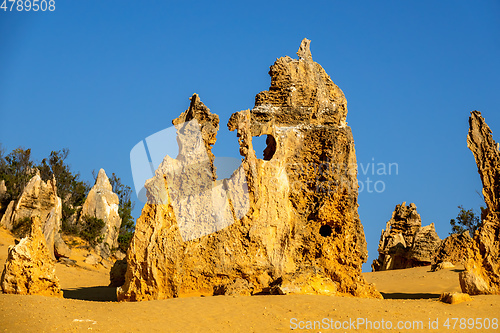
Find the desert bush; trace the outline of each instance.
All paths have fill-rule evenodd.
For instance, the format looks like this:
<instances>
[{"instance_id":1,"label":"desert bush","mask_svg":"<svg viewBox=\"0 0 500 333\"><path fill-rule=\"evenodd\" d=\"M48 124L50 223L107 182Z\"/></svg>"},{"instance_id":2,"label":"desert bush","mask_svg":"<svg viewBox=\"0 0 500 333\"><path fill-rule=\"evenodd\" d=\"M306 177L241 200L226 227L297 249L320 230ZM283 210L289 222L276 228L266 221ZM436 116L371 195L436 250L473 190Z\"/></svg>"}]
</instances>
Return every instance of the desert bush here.
<instances>
[{"instance_id":1,"label":"desert bush","mask_svg":"<svg viewBox=\"0 0 500 333\"><path fill-rule=\"evenodd\" d=\"M86 215L82 217L84 223L82 223L82 228L80 232L80 237L85 240L91 245L95 245L102 242L102 230L106 223L101 219L96 218L91 216Z\"/></svg>"},{"instance_id":2,"label":"desert bush","mask_svg":"<svg viewBox=\"0 0 500 333\"><path fill-rule=\"evenodd\" d=\"M5 180L5 184L7 188L7 196L9 200L17 198L21 193L26 185L34 174L35 174L34 163L31 159L31 149L25 149L21 147L15 149L10 153L4 157L3 149L0 146L0 180Z\"/></svg>"},{"instance_id":3,"label":"desert bush","mask_svg":"<svg viewBox=\"0 0 500 333\"><path fill-rule=\"evenodd\" d=\"M473 209L466 210L462 205L458 206L460 210L456 218L450 220L450 224L452 227L452 232L449 234L461 234L466 231L470 231L469 232L472 237L479 226L481 221L479 216L474 213Z\"/></svg>"},{"instance_id":4,"label":"desert bush","mask_svg":"<svg viewBox=\"0 0 500 333\"><path fill-rule=\"evenodd\" d=\"M65 148L61 150L51 152L49 158L45 158L37 167L43 180L48 180L54 177L56 182L58 196L62 198L62 223L65 224L72 216L76 212L78 207L82 206L91 187L86 183L79 179L80 175L81 174L72 172L69 165L65 161L69 154L69 149Z\"/></svg>"}]
</instances>

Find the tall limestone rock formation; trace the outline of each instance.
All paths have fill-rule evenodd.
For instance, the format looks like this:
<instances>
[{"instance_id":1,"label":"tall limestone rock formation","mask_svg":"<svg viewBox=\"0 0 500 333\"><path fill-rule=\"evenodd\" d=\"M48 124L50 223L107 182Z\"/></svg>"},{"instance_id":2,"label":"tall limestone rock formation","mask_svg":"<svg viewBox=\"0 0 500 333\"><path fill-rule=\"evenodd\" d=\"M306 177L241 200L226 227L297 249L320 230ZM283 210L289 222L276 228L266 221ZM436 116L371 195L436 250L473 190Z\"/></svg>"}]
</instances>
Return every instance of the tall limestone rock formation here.
<instances>
[{"instance_id":1,"label":"tall limestone rock formation","mask_svg":"<svg viewBox=\"0 0 500 333\"><path fill-rule=\"evenodd\" d=\"M42 232L42 222L38 216L30 217L32 222L29 236L24 238L16 245L9 247L8 256L2 274L0 282L1 288L4 293L28 295L38 295L62 297L63 295L59 285L59 281L55 274L55 265L52 259L46 244L45 238Z\"/></svg>"},{"instance_id":2,"label":"tall limestone rock formation","mask_svg":"<svg viewBox=\"0 0 500 333\"><path fill-rule=\"evenodd\" d=\"M95 184L90 190L83 206L78 227L83 227L84 223L89 223L84 219L87 217L92 217L103 220L105 224L100 233L100 240L95 247L97 254L106 259L110 257L113 249L118 248L118 239L121 223L121 219L118 212L119 204L119 198L114 192L107 176L104 170L100 168Z\"/></svg>"},{"instance_id":3,"label":"tall limestone rock formation","mask_svg":"<svg viewBox=\"0 0 500 333\"><path fill-rule=\"evenodd\" d=\"M7 193L7 188L5 184L5 180L1 180L3 181L0 181L0 203L1 201L2 200L3 200Z\"/></svg>"},{"instance_id":4,"label":"tall limestone rock formation","mask_svg":"<svg viewBox=\"0 0 500 333\"><path fill-rule=\"evenodd\" d=\"M0 221L3 216L4 212L7 207L8 201L8 196L7 189L5 184L5 180L1 180L3 181L0 181ZM6 202L7 200L7 204Z\"/></svg>"},{"instance_id":5,"label":"tall limestone rock formation","mask_svg":"<svg viewBox=\"0 0 500 333\"><path fill-rule=\"evenodd\" d=\"M1 225L12 231L18 228L20 224L25 223L35 216L39 216L42 222L42 228L51 257L55 259L54 248L56 243L62 247L66 247L59 232L61 228L62 206L61 198L57 196L56 182L54 178L46 182L41 179L39 170L31 179L25 187L20 197L16 200L12 200L9 204L0 222Z\"/></svg>"},{"instance_id":6,"label":"tall limestone rock formation","mask_svg":"<svg viewBox=\"0 0 500 333\"><path fill-rule=\"evenodd\" d=\"M243 162L229 179L217 180L211 147L215 143L219 119L193 94L190 107L173 122L177 129L179 155L175 160L167 155L153 177L146 182L148 202L143 209L127 254L128 265L124 285L118 289L118 299L132 301L168 298L191 293L246 295L261 292L291 293L346 294L362 297L381 297L372 285L367 284L361 274L361 264L367 260L365 237L357 212L357 196L358 192L356 160L352 133L346 122L347 109L345 95L332 81L321 66L312 60L308 40L304 39L298 52L299 60L288 57L279 58L270 69L271 89L257 95L254 109L233 113L228 124L229 130L236 130ZM267 147L264 152L264 159L257 158L252 143L252 137L267 135Z\"/></svg>"},{"instance_id":7,"label":"tall limestone rock formation","mask_svg":"<svg viewBox=\"0 0 500 333\"><path fill-rule=\"evenodd\" d=\"M372 263L372 271L378 271L408 268L426 265L430 265L432 261L433 255L441 243L441 241L435 230L434 224L422 227L421 224L421 218L416 209L416 205L412 202L408 207L404 201L401 205L397 205L391 217L382 233L378 248L379 258Z\"/></svg>"},{"instance_id":8,"label":"tall limestone rock formation","mask_svg":"<svg viewBox=\"0 0 500 333\"><path fill-rule=\"evenodd\" d=\"M460 284L463 292L473 295L482 294L500 294L500 151L499 144L493 140L492 132L479 111L473 111L470 116L467 143L474 156L483 185L483 194L487 208L481 214L482 223L476 231L470 246L467 250L464 263L465 271L460 274Z\"/></svg>"}]
</instances>

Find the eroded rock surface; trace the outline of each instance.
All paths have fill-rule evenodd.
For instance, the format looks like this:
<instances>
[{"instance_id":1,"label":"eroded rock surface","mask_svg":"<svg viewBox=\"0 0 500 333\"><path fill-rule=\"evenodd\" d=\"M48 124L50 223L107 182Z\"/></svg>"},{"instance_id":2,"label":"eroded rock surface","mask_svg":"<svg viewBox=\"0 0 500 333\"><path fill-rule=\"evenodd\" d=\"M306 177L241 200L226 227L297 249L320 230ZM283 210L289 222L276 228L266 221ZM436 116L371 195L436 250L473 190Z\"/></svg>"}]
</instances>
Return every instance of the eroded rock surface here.
<instances>
[{"instance_id":1,"label":"eroded rock surface","mask_svg":"<svg viewBox=\"0 0 500 333\"><path fill-rule=\"evenodd\" d=\"M233 113L228 124L229 130L236 130L243 162L229 179L217 180L211 150L218 128L219 118L204 105L196 94L191 97L190 108L172 122L177 128L179 155L175 160L167 155L153 177L146 182L148 200L136 225L136 230L127 254L128 265L124 285L118 289L118 299L131 301L167 298L194 293L226 293L243 295L267 291L285 280L287 286L282 289L300 293L348 294L363 297L381 297L372 285L367 284L361 274L361 264L367 260L365 237L357 212L357 169L352 133L346 122L347 109L345 95L332 81L321 66L312 60L308 40L303 40L298 53L299 60L288 57L278 58L270 70L271 88L257 95L254 109ZM252 143L252 137L267 135L264 159L257 158ZM300 275L302 280L295 285L286 281ZM305 277L299 272L316 272Z\"/></svg>"},{"instance_id":2,"label":"eroded rock surface","mask_svg":"<svg viewBox=\"0 0 500 333\"><path fill-rule=\"evenodd\" d=\"M408 207L404 201L401 205L397 205L392 215L391 219L387 222L386 227L382 232L378 248L379 258L373 261L372 268L373 271L380 271L394 269L401 269L421 266L426 265L430 265L435 252L441 242L440 238L437 234L433 223L427 226L421 227L421 217L417 212L416 205L412 202Z\"/></svg>"},{"instance_id":3,"label":"eroded rock surface","mask_svg":"<svg viewBox=\"0 0 500 333\"><path fill-rule=\"evenodd\" d=\"M55 274L55 263L52 259L48 249L44 235L41 228L42 226L39 216L31 217L32 221L30 235L24 238L16 245L9 247L8 256L3 270L0 284L4 293L28 295L40 295L62 297L63 295L59 285L59 281Z\"/></svg>"},{"instance_id":4,"label":"eroded rock surface","mask_svg":"<svg viewBox=\"0 0 500 333\"><path fill-rule=\"evenodd\" d=\"M105 224L100 233L100 240L95 248L97 254L104 258L110 258L112 250L118 248L118 241L119 231L121 224L121 219L118 212L119 202L118 196L113 192L112 187L104 170L100 168L95 184L90 191L82 208L81 217L79 223L80 226L87 223L84 218L88 216L103 220Z\"/></svg>"},{"instance_id":5,"label":"eroded rock surface","mask_svg":"<svg viewBox=\"0 0 500 333\"><path fill-rule=\"evenodd\" d=\"M468 231L463 232L465 233L459 234L453 234L444 239L436 251L436 253L432 260L432 270L438 270L441 264L448 262L455 265L458 264L463 264L463 260L464 260L468 249L471 245L472 239Z\"/></svg>"},{"instance_id":6,"label":"eroded rock surface","mask_svg":"<svg viewBox=\"0 0 500 333\"><path fill-rule=\"evenodd\" d=\"M481 224L474 234L473 241L467 250L464 263L465 271L460 274L460 284L463 292L473 295L482 294L500 294L500 154L499 145L493 139L491 130L486 123L480 112L472 111L469 121L469 131L467 139L468 146L474 155L483 186L483 194L487 208L482 213Z\"/></svg>"},{"instance_id":7,"label":"eroded rock surface","mask_svg":"<svg viewBox=\"0 0 500 333\"><path fill-rule=\"evenodd\" d=\"M61 200L57 195L56 182L54 178L46 182L42 180L38 170L25 187L20 197L16 200L12 200L9 204L1 220L0 224L9 230L14 231L19 228L21 224L28 224L32 217L39 216L42 222L42 229L45 236L47 247L52 258L55 259L54 248L56 242L60 243L64 243L60 235L62 211L62 204Z\"/></svg>"},{"instance_id":8,"label":"eroded rock surface","mask_svg":"<svg viewBox=\"0 0 500 333\"><path fill-rule=\"evenodd\" d=\"M271 285L270 292L279 295L298 294L327 295L332 295L336 293L337 284L333 282L330 278L326 276L322 270L319 271L313 268L308 269L286 274L281 277Z\"/></svg>"},{"instance_id":9,"label":"eroded rock surface","mask_svg":"<svg viewBox=\"0 0 500 333\"><path fill-rule=\"evenodd\" d=\"M458 304L464 302L471 302L472 298L467 294L463 293L456 293L447 292L442 294L441 293L439 300L442 302L452 304Z\"/></svg>"}]
</instances>

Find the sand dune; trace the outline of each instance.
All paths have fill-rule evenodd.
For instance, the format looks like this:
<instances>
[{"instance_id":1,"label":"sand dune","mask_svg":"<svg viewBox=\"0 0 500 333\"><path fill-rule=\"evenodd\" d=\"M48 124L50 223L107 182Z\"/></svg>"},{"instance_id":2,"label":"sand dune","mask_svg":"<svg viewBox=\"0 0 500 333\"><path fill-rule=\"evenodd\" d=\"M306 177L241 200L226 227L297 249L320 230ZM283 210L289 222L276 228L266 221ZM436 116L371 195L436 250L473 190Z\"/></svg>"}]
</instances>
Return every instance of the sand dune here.
<instances>
[{"instance_id":1,"label":"sand dune","mask_svg":"<svg viewBox=\"0 0 500 333\"><path fill-rule=\"evenodd\" d=\"M473 301L452 305L439 302L438 297L444 291L460 291L457 275L461 268L432 272L426 267L363 274L368 281L375 284L386 299L362 299L350 297L298 295L235 297L224 296L202 297L191 297L135 303L116 303L115 288L106 287L109 282L108 270L102 267L98 268L84 264L78 251L74 254L80 267L69 267L57 263L56 271L64 291L64 299L39 296L0 295L0 329L10 332L35 331L72 331L83 330L123 332L261 332L286 331L311 327L311 331L320 332L385 332L390 326L394 332L449 332L498 331L498 324L492 329L491 318L500 318L500 296L474 296ZM14 243L13 237L4 230L0 230L0 262L3 266L9 245ZM477 329L476 318L490 318L490 330ZM474 318L474 329L469 329L466 322L470 318ZM438 325L438 329L428 329L432 322ZM460 329L460 318L465 320L463 325L464 329ZM443 326L449 317L450 328ZM454 330L452 318L458 318Z\"/></svg>"}]
</instances>

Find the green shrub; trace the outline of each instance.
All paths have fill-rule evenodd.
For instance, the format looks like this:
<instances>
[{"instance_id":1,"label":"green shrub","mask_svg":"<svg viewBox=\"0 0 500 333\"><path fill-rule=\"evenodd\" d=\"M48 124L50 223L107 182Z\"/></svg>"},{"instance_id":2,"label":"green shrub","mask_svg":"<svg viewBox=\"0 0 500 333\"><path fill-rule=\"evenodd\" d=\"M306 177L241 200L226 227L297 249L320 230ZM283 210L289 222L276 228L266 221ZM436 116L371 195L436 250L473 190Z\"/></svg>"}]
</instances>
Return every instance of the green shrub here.
<instances>
[{"instance_id":1,"label":"green shrub","mask_svg":"<svg viewBox=\"0 0 500 333\"><path fill-rule=\"evenodd\" d=\"M450 220L450 224L452 227L452 232L449 234L460 234L466 231L469 231L471 237L473 237L474 233L480 225L481 221L480 217L476 215L472 209L466 210L462 205L458 206L460 211L456 218ZM480 210L483 210L482 206Z\"/></svg>"},{"instance_id":2,"label":"green shrub","mask_svg":"<svg viewBox=\"0 0 500 333\"><path fill-rule=\"evenodd\" d=\"M134 231L127 231L123 232L123 231L119 234L118 238L119 248L123 253L127 253L127 248L128 250L129 245L134 233Z\"/></svg>"},{"instance_id":3,"label":"green shrub","mask_svg":"<svg viewBox=\"0 0 500 333\"><path fill-rule=\"evenodd\" d=\"M86 215L82 217L84 222L82 225L82 229L80 233L81 237L92 245L95 245L102 241L102 230L106 223L101 219L100 219Z\"/></svg>"}]
</instances>

